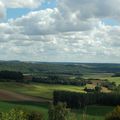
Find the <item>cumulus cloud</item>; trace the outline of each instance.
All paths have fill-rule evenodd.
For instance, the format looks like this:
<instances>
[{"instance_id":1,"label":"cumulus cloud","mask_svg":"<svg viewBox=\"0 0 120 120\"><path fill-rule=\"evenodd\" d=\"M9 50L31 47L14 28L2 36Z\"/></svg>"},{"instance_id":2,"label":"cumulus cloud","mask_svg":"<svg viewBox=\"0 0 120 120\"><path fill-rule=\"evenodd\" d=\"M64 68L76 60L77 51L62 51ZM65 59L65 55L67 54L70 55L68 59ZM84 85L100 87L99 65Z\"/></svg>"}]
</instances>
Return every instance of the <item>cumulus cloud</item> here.
<instances>
[{"instance_id":1,"label":"cumulus cloud","mask_svg":"<svg viewBox=\"0 0 120 120\"><path fill-rule=\"evenodd\" d=\"M62 16L59 10L60 9L55 8L53 9L49 9L37 11L31 12L25 16L20 17L22 18L18 18L15 20L11 20L10 23L15 25L16 26L22 27L25 34L34 35L38 35L55 34L60 32L64 32L79 31L87 31L93 29L93 27L97 27L100 21L101 20L92 18L88 20L81 20L77 22L77 20L65 19L64 20L64 16ZM32 30L31 28L32 26Z\"/></svg>"},{"instance_id":2,"label":"cumulus cloud","mask_svg":"<svg viewBox=\"0 0 120 120\"><path fill-rule=\"evenodd\" d=\"M96 0L90 0L92 1L87 0L81 1L83 0L77 0L73 1L69 0L64 0L60 1L57 1L58 6L57 7L57 8L43 10L32 12L27 15L22 17L15 20L16 24L16 25L23 26L24 32L26 32L26 34L34 34L38 35L43 34L54 34L60 32L82 31L87 31L93 29L94 27L98 27L100 21L101 21L106 18L110 19L114 19L115 21L119 21L120 11L118 6L120 1L119 0L113 1L114 0L109 0L103 1L105 0L100 1ZM30 29L30 24L32 25L32 29Z\"/></svg>"},{"instance_id":3,"label":"cumulus cloud","mask_svg":"<svg viewBox=\"0 0 120 120\"><path fill-rule=\"evenodd\" d=\"M113 19L119 22L119 17L120 13L119 6L120 1L118 0L114 1L114 0L74 0L63 0L59 1L57 0L57 4L56 8L48 8L43 10L33 11L21 17L14 19L8 20L8 23L0 23L0 53L4 59L17 59L25 60L58 61L70 61L93 62L119 62L120 56L120 25L118 24L114 25L110 25L104 24L104 19ZM41 0L25 1L21 2L15 1L9 1L5 0L4 4L7 6L18 7L28 7L32 8L42 2ZM4 55L8 55L8 58ZM35 2L36 4L32 3Z\"/></svg>"},{"instance_id":4,"label":"cumulus cloud","mask_svg":"<svg viewBox=\"0 0 120 120\"><path fill-rule=\"evenodd\" d=\"M114 0L116 1L112 0L73 0L75 1L69 0L61 0L59 3L59 0L57 0L58 2L58 6L61 11L65 11L62 13L67 15L65 16L71 15L71 13L76 14L76 17L83 19L88 19L93 17L100 18L108 17L109 18L114 18L119 17L120 13L120 9L119 4L120 4L120 0Z\"/></svg>"}]
</instances>

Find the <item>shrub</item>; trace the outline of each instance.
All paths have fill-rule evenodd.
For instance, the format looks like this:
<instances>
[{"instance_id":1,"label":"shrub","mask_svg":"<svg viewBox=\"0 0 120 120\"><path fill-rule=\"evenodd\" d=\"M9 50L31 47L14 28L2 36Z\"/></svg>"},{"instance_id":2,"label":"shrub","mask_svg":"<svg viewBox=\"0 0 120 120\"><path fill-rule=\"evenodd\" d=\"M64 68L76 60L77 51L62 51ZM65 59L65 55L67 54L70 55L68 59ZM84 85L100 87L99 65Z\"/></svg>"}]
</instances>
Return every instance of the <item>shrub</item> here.
<instances>
[{"instance_id":1,"label":"shrub","mask_svg":"<svg viewBox=\"0 0 120 120\"><path fill-rule=\"evenodd\" d=\"M27 120L27 119L25 114L26 113L21 110L13 109L10 111L5 113L3 112L1 113L0 120Z\"/></svg>"},{"instance_id":2,"label":"shrub","mask_svg":"<svg viewBox=\"0 0 120 120\"><path fill-rule=\"evenodd\" d=\"M101 92L102 89L101 86L97 85L95 88L96 93L97 92Z\"/></svg>"},{"instance_id":3,"label":"shrub","mask_svg":"<svg viewBox=\"0 0 120 120\"><path fill-rule=\"evenodd\" d=\"M43 114L42 114L38 112L31 112L27 113L27 120L43 120L44 118Z\"/></svg>"},{"instance_id":4,"label":"shrub","mask_svg":"<svg viewBox=\"0 0 120 120\"><path fill-rule=\"evenodd\" d=\"M112 112L106 115L105 120L120 120L120 106L117 106Z\"/></svg>"},{"instance_id":5,"label":"shrub","mask_svg":"<svg viewBox=\"0 0 120 120\"><path fill-rule=\"evenodd\" d=\"M69 111L70 110L66 108L66 104L64 103L59 103L55 106L51 105L51 106L48 113L49 115L49 120L68 120Z\"/></svg>"},{"instance_id":6,"label":"shrub","mask_svg":"<svg viewBox=\"0 0 120 120\"><path fill-rule=\"evenodd\" d=\"M0 120L43 120L43 115L41 113L37 112L28 112L21 110L17 109L13 109L8 112L2 112L0 115Z\"/></svg>"}]
</instances>

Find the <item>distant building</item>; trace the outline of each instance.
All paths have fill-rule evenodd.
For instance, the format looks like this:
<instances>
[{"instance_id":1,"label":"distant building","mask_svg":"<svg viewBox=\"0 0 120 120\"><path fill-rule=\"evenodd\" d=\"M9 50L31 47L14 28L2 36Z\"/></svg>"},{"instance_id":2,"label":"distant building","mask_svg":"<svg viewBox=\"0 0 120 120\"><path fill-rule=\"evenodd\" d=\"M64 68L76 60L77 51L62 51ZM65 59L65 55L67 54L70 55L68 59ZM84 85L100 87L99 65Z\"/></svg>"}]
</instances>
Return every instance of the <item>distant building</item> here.
<instances>
[{"instance_id":1,"label":"distant building","mask_svg":"<svg viewBox=\"0 0 120 120\"><path fill-rule=\"evenodd\" d=\"M94 92L96 90L93 88L87 88L87 86L84 90L84 91L89 92Z\"/></svg>"}]
</instances>

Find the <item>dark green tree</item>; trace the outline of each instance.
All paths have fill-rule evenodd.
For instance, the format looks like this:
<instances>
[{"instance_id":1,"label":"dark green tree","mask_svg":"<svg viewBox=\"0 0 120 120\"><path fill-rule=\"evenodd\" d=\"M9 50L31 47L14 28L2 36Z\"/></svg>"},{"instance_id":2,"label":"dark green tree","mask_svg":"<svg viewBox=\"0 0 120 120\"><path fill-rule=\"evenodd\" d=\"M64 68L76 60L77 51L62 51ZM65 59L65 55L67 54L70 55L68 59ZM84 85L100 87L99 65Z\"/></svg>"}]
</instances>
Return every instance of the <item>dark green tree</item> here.
<instances>
[{"instance_id":1,"label":"dark green tree","mask_svg":"<svg viewBox=\"0 0 120 120\"><path fill-rule=\"evenodd\" d=\"M52 105L51 105L48 113L49 115L49 120L68 120L69 118L68 117L70 112L68 108L67 108L65 103L58 103L58 104L54 106Z\"/></svg>"},{"instance_id":2,"label":"dark green tree","mask_svg":"<svg viewBox=\"0 0 120 120\"><path fill-rule=\"evenodd\" d=\"M101 92L102 89L100 85L96 85L95 90L95 92Z\"/></svg>"}]
</instances>

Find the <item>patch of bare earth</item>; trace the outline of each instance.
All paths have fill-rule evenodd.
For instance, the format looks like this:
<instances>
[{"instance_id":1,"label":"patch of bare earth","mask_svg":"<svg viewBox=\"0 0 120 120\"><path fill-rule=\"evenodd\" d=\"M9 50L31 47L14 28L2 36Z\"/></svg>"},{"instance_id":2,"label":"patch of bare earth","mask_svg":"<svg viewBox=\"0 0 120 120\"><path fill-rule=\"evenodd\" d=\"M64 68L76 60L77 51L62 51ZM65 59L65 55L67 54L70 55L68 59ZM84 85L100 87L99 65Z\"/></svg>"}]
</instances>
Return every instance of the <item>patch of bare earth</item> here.
<instances>
[{"instance_id":1,"label":"patch of bare earth","mask_svg":"<svg viewBox=\"0 0 120 120\"><path fill-rule=\"evenodd\" d=\"M0 89L0 100L5 101L27 101L40 102L49 102L51 101L41 98L34 97L21 94L9 91Z\"/></svg>"}]
</instances>

